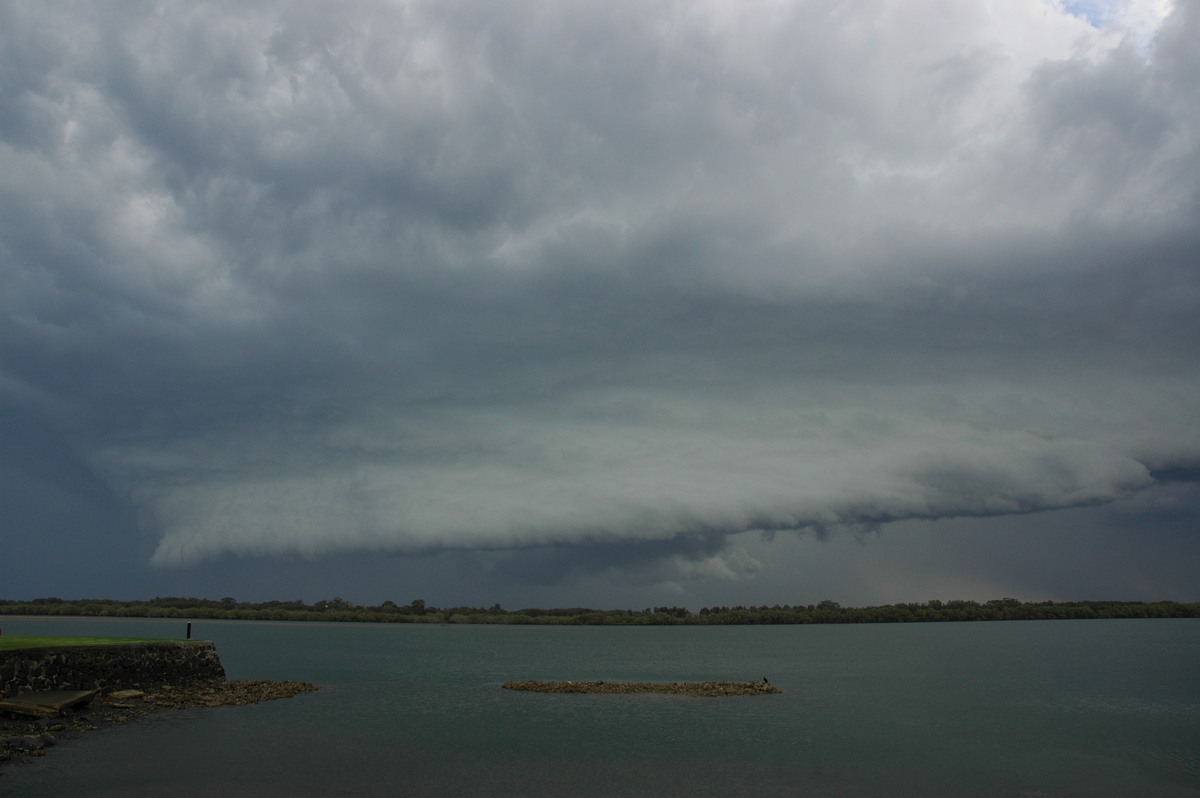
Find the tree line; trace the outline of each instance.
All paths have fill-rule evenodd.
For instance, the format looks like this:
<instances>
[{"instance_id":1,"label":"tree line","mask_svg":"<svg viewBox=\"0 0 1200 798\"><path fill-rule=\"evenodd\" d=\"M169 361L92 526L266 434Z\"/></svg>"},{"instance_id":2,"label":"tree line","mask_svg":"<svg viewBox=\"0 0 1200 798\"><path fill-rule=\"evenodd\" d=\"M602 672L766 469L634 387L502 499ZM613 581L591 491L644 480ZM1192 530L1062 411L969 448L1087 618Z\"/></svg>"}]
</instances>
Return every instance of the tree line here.
<instances>
[{"instance_id":1,"label":"tree line","mask_svg":"<svg viewBox=\"0 0 1200 798\"><path fill-rule=\"evenodd\" d=\"M983 602L956 600L860 607L843 607L831 599L808 605L721 606L705 607L694 613L680 606L649 607L639 610L602 610L586 608L527 608L509 611L496 604L487 608L463 606L439 608L419 599L401 605L389 600L378 605L360 606L337 596L310 604L300 601L241 602L229 596L218 600L175 597L162 597L141 601L101 599L66 600L52 597L21 601L0 599L0 613L9 615L293 621L476 624L673 625L884 623L1106 619L1129 618L1200 618L1200 604L1169 601L1146 602L1128 601L1023 602L1010 597Z\"/></svg>"}]
</instances>

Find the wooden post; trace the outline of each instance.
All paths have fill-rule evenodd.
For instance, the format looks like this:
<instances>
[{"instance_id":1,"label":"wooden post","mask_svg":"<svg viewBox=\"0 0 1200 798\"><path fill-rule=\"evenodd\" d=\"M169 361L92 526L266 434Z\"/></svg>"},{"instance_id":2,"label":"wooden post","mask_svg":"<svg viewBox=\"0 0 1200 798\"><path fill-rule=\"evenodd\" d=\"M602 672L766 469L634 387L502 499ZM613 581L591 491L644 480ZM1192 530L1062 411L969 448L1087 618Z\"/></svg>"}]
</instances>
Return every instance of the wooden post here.
<instances>
[{"instance_id":1,"label":"wooden post","mask_svg":"<svg viewBox=\"0 0 1200 798\"><path fill-rule=\"evenodd\" d=\"M187 621L186 630L186 639L190 640L192 636L192 623Z\"/></svg>"}]
</instances>

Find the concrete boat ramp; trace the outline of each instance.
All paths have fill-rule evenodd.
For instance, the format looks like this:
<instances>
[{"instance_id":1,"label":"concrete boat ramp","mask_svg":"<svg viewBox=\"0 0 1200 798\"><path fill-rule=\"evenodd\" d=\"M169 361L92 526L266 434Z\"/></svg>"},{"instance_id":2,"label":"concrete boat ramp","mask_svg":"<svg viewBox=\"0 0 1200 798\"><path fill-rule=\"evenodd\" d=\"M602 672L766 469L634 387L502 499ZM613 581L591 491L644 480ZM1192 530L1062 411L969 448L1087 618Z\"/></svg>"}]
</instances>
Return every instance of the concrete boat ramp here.
<instances>
[{"instance_id":1,"label":"concrete boat ramp","mask_svg":"<svg viewBox=\"0 0 1200 798\"><path fill-rule=\"evenodd\" d=\"M95 690L55 690L49 691L29 692L12 697L0 699L0 711L38 717L56 716L66 709L89 701L99 692Z\"/></svg>"}]
</instances>

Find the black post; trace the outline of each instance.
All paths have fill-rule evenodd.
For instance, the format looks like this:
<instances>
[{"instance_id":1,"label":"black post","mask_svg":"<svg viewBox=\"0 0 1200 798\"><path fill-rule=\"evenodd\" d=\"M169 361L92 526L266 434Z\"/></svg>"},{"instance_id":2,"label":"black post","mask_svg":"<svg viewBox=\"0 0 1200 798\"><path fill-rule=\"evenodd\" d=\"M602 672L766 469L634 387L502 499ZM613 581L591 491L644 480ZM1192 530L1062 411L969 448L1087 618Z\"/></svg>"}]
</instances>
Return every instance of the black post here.
<instances>
[{"instance_id":1,"label":"black post","mask_svg":"<svg viewBox=\"0 0 1200 798\"><path fill-rule=\"evenodd\" d=\"M192 633L192 623L188 622L186 626L186 639L191 639Z\"/></svg>"}]
</instances>

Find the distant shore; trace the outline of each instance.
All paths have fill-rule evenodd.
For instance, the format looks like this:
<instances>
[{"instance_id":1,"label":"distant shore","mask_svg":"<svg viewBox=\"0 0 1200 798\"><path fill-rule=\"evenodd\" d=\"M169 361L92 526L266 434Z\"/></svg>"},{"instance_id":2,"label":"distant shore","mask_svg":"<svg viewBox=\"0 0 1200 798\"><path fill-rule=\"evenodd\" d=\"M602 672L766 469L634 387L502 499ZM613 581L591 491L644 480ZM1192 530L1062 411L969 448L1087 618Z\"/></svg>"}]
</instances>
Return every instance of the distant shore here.
<instances>
[{"instance_id":1,"label":"distant shore","mask_svg":"<svg viewBox=\"0 0 1200 798\"><path fill-rule=\"evenodd\" d=\"M28 763L46 754L48 749L62 742L97 729L131 722L152 714L171 710L226 706L241 706L290 697L317 690L317 686L308 682L261 680L211 680L178 687L166 685L142 690L126 690L97 696L88 703L66 710L57 716L36 718L0 713L0 775L5 765Z\"/></svg>"},{"instance_id":2,"label":"distant shore","mask_svg":"<svg viewBox=\"0 0 1200 798\"><path fill-rule=\"evenodd\" d=\"M488 608L461 606L438 608L418 599L402 606L388 600L379 605L361 606L339 598L309 604L299 601L239 602L231 598L219 600L172 597L163 597L144 601L44 598L22 601L0 599L0 616L78 617L168 619L437 624L561 625L755 625L954 622L1048 620L1200 618L1200 603L1121 601L1058 601L1024 602L1010 597L980 602L969 600L942 600L861 607L844 607L830 599L807 605L713 606L694 612L679 606L648 607L643 609L537 608L507 610L496 604Z\"/></svg>"}]
</instances>

